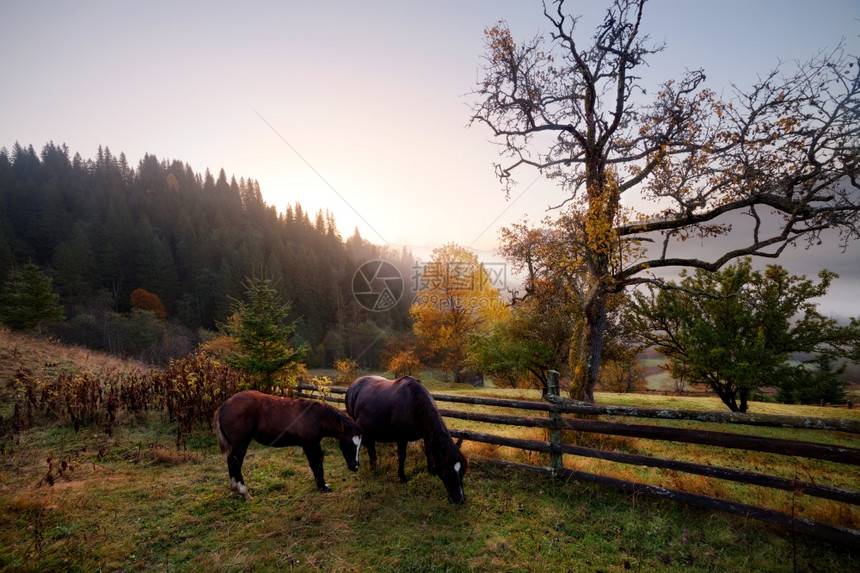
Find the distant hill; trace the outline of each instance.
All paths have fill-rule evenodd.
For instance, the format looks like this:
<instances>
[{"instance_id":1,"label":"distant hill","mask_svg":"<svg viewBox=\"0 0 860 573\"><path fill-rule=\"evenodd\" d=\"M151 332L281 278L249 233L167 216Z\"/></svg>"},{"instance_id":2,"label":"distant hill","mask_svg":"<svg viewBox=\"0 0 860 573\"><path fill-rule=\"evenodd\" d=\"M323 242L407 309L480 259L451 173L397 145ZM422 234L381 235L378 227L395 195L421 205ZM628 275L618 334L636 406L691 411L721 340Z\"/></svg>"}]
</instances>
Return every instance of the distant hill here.
<instances>
[{"instance_id":1,"label":"distant hill","mask_svg":"<svg viewBox=\"0 0 860 573\"><path fill-rule=\"evenodd\" d=\"M411 253L373 245L356 233L344 240L330 212L310 215L298 204L283 206L283 212L264 202L258 182L250 178L228 176L223 168L215 176L207 169L201 174L180 160L160 160L148 154L133 167L122 152L117 156L103 146L91 160L51 142L37 152L32 145L0 149L0 285L15 267L31 260L51 276L69 320L54 333L69 342L158 362L197 343L200 329L213 330L230 315L232 301L244 295L243 280L263 273L274 280L284 299L292 302L293 319L298 320L297 339L312 346L311 365L331 365L336 357L354 357L369 366L378 359L379 346L390 334L409 328L409 296L387 312L369 312L358 304L351 292L352 277L362 262L375 259L389 260L407 277L413 264ZM140 288L157 296L166 308L169 326L158 329L132 314L131 293Z\"/></svg>"}]
</instances>

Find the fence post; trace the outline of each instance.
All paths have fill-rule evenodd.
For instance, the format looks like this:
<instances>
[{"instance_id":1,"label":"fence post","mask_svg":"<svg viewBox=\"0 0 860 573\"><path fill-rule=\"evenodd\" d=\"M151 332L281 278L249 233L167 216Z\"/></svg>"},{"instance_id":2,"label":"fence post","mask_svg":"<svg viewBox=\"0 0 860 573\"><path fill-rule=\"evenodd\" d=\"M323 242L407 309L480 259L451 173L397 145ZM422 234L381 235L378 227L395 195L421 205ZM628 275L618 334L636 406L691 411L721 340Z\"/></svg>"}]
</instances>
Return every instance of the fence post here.
<instances>
[{"instance_id":1,"label":"fence post","mask_svg":"<svg viewBox=\"0 0 860 573\"><path fill-rule=\"evenodd\" d=\"M561 413L554 411L549 411L548 416L554 423L550 430L550 440L551 446L550 461L550 465L554 472L563 469L563 455L559 448L562 442L562 433L559 423L561 419ZM556 398L558 398L560 393L559 380L559 372L549 369L547 379L547 400L554 403Z\"/></svg>"}]
</instances>

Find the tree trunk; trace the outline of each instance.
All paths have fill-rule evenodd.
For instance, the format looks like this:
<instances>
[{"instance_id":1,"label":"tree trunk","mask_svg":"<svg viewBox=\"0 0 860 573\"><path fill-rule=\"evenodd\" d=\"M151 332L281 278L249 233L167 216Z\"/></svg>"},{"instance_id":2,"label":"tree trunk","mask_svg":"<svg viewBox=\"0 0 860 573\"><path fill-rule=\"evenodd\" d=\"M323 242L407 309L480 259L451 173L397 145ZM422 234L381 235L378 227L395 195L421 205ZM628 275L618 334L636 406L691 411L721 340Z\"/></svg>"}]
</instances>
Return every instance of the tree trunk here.
<instances>
[{"instance_id":1,"label":"tree trunk","mask_svg":"<svg viewBox=\"0 0 860 573\"><path fill-rule=\"evenodd\" d=\"M744 388L740 388L741 405L739 406L737 401L739 390L736 385L731 382L720 382L718 379L712 378L705 382L717 395L726 406L733 412L746 412L747 404L746 405L747 397L743 392Z\"/></svg>"},{"instance_id":2,"label":"tree trunk","mask_svg":"<svg viewBox=\"0 0 860 573\"><path fill-rule=\"evenodd\" d=\"M598 286L598 291L590 297L584 308L584 322L581 332L581 338L578 347L578 355L571 358L573 377L569 391L571 399L594 403L594 389L598 380L602 350L602 341L606 326L607 314L606 310L607 296L605 291ZM576 349L576 344L571 346Z\"/></svg>"},{"instance_id":3,"label":"tree trunk","mask_svg":"<svg viewBox=\"0 0 860 573\"><path fill-rule=\"evenodd\" d=\"M588 132L586 137L589 142L585 149L586 183L588 198L588 210L584 223L584 244L587 251L587 266L592 285L583 305L584 322L578 356L573 369L573 378L570 389L571 399L594 403L594 389L598 381L601 358L603 337L607 322L607 280L610 275L609 269L610 253L616 242L612 229L615 213L618 207L619 197L617 186L607 180L605 155L596 139L595 96L593 84L587 86L585 101Z\"/></svg>"},{"instance_id":4,"label":"tree trunk","mask_svg":"<svg viewBox=\"0 0 860 573\"><path fill-rule=\"evenodd\" d=\"M748 401L749 389L745 387L739 389L741 402L738 411L742 413L746 413L748 408Z\"/></svg>"}]
</instances>

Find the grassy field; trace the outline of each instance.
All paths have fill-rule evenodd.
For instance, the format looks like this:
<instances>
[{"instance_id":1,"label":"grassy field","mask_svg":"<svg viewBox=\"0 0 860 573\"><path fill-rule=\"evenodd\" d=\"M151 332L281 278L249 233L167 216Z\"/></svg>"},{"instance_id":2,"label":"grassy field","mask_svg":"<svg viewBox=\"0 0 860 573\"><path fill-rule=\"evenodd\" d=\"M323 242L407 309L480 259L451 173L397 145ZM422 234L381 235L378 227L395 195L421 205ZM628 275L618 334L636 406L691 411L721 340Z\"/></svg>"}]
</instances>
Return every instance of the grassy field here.
<instances>
[{"instance_id":1,"label":"grassy field","mask_svg":"<svg viewBox=\"0 0 860 573\"><path fill-rule=\"evenodd\" d=\"M110 436L91 426L76 433L68 424L43 424L5 440L0 458L0 569L11 571L159 570L164 571L690 571L850 571L859 569L858 555L846 549L757 522L581 483L500 470L479 460L482 455L545 464L541 456L471 443L463 445L472 462L465 484L468 500L464 506L448 505L441 481L427 474L419 445L411 444L406 466L409 484L398 482L394 447L380 447L380 469L372 474L363 455L359 473L349 473L335 443L325 440L327 480L334 493L318 493L301 450L252 446L243 469L254 500L247 502L227 489L227 468L209 428L200 428L189 438L187 450L175 450L173 425L162 412L127 420ZM635 468L602 468L635 479L756 502L860 528L855 510L813 504L795 495L709 482L697 477L655 473ZM857 488L860 477L842 467L777 461L776 456L727 454L692 446L652 445L639 440L604 437L602 445L638 452L710 460L716 465L749 464L778 473L812 473L824 482ZM683 408L721 409L701 398L612 395L598 395L599 402ZM433 384L434 390L527 398L528 391ZM64 350L55 349L44 362L42 356L30 365L42 368L75 368L75 358L62 363ZM34 349L23 343L14 354L8 346L0 347L0 357L19 361ZM544 439L539 430L497 428L495 433ZM569 466L594 471L588 460L568 459ZM135 367L105 361L104 369ZM810 432L801 439L823 439L822 434ZM827 435L826 439L853 440L848 436ZM814 414L836 410L806 407ZM589 436L570 436L571 440L589 441ZM469 423L451 422L450 426L469 427Z\"/></svg>"},{"instance_id":2,"label":"grassy field","mask_svg":"<svg viewBox=\"0 0 860 573\"><path fill-rule=\"evenodd\" d=\"M644 498L632 497L607 489L498 470L475 462L466 483L468 502L462 507L448 505L441 483L423 470L421 452L412 446L407 464L408 485L397 482L393 447L380 450L381 466L376 476L365 467L350 475L334 444L327 444L327 479L335 493L325 495L314 489L311 473L300 451L253 447L246 463L246 479L255 499L248 503L227 489L226 466L209 434L201 432L187 452L174 451L168 428L157 420L127 429L111 440L97 433L58 428L29 432L3 458L0 494L0 567L15 571L83 570L243 571L248 570L361 571L616 571L628 570L705 571L793 571L841 571L856 570L858 561L846 550L755 522ZM67 460L71 467L51 485L44 483L47 455Z\"/></svg>"}]
</instances>

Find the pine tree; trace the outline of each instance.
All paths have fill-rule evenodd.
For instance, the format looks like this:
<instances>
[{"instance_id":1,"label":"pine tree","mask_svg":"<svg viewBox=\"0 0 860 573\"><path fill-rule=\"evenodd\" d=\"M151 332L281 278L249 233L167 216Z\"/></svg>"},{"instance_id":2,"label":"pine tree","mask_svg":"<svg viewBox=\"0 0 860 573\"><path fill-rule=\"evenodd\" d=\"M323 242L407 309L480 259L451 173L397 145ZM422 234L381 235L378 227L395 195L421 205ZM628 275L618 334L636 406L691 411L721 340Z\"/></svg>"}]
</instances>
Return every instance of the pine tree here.
<instances>
[{"instance_id":1,"label":"pine tree","mask_svg":"<svg viewBox=\"0 0 860 573\"><path fill-rule=\"evenodd\" d=\"M233 313L222 327L231 338L235 349L225 357L230 366L242 371L253 377L262 388L269 389L281 382L292 372L296 371L305 357L307 350L304 346L294 350L291 344L292 335L295 329L295 323L286 323L291 305L282 301L270 278L260 277L251 277L244 283L246 300L236 301L232 308Z\"/></svg>"},{"instance_id":2,"label":"pine tree","mask_svg":"<svg viewBox=\"0 0 860 573\"><path fill-rule=\"evenodd\" d=\"M52 291L52 280L42 272L36 264L30 262L22 267L19 271L13 272L0 298L0 322L12 329L20 331L33 330L40 332L45 323L53 321L60 321L64 319L64 314L59 302L59 295Z\"/></svg>"}]
</instances>

